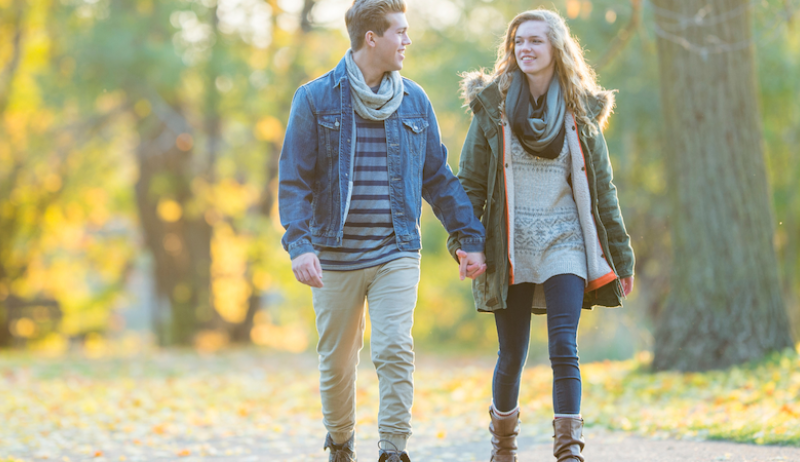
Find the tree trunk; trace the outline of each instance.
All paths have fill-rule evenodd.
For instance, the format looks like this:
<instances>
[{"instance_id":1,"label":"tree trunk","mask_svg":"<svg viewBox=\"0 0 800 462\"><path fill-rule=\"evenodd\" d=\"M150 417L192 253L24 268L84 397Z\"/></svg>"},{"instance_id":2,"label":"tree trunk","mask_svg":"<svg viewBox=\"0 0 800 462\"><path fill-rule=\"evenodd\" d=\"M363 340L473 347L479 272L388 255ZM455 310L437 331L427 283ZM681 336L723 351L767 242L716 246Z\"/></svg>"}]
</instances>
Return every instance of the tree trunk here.
<instances>
[{"instance_id":1,"label":"tree trunk","mask_svg":"<svg viewBox=\"0 0 800 462\"><path fill-rule=\"evenodd\" d=\"M674 260L671 279L671 292L656 324L654 369L701 370L721 368L759 358L770 351L792 346L786 310L782 298L773 243L774 223L764 162L750 22L749 0L707 0L701 4L688 0L660 0L655 3L662 99L668 143L666 158L672 210L671 229Z\"/></svg>"},{"instance_id":2,"label":"tree trunk","mask_svg":"<svg viewBox=\"0 0 800 462\"><path fill-rule=\"evenodd\" d=\"M205 167L204 177L208 184L213 185L217 181L215 168L222 148L222 136L221 95L217 88L217 81L222 75L220 70L224 68L223 59L225 51L221 48L223 44L218 31L219 22L218 11L218 6L213 6L209 12L211 29L217 34L217 38L210 50L210 54L204 73L205 82L204 105L203 109L207 156ZM207 327L219 331L227 331L232 328L218 313L213 304L213 297L211 292L212 282L212 277L209 271L208 277L209 279L206 309L201 315ZM204 249L207 253L208 264L204 267L210 270L211 262L210 243L213 236L213 226L207 226L208 233L207 242L203 241Z\"/></svg>"},{"instance_id":3,"label":"tree trunk","mask_svg":"<svg viewBox=\"0 0 800 462\"><path fill-rule=\"evenodd\" d=\"M243 344L248 344L252 343L251 334L251 330L253 329L255 316L261 308L261 298L258 288L251 284L251 294L248 298L248 307L245 318L241 323L232 326L230 334L230 340L232 343Z\"/></svg>"},{"instance_id":4,"label":"tree trunk","mask_svg":"<svg viewBox=\"0 0 800 462\"><path fill-rule=\"evenodd\" d=\"M154 330L160 345L191 345L195 334L203 322L202 315L209 312L210 272L210 250L211 230L203 215L192 211L189 205L194 197L190 185L193 174L191 148L180 149L175 143L177 135L166 123L154 116L140 126L140 142L137 152L139 163L139 177L135 189L138 209L146 244L154 258L156 289L160 301L168 302L170 316L154 312ZM159 201L166 198L176 201L181 207L182 215L174 221L166 221L158 214ZM164 310L166 303L159 303Z\"/></svg>"}]
</instances>

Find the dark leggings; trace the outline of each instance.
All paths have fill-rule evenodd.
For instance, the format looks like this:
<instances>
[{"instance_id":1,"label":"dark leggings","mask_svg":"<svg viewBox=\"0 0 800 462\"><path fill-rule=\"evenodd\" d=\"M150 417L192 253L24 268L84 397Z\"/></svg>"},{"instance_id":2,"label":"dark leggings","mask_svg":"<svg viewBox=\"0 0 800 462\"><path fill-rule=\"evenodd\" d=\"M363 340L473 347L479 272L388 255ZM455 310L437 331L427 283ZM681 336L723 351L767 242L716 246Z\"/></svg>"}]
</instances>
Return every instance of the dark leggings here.
<instances>
[{"instance_id":1,"label":"dark leggings","mask_svg":"<svg viewBox=\"0 0 800 462\"><path fill-rule=\"evenodd\" d=\"M553 377L553 405L555 414L580 414L581 379L577 349L577 330L580 317L584 290L584 279L572 274L560 274L552 277L543 283L547 308L548 344ZM494 404L499 411L510 411L517 407L521 375L527 358L530 335L531 308L534 292L534 284L524 283L509 286L507 301L508 309L494 311L499 341L498 359L493 378L493 394Z\"/></svg>"}]
</instances>

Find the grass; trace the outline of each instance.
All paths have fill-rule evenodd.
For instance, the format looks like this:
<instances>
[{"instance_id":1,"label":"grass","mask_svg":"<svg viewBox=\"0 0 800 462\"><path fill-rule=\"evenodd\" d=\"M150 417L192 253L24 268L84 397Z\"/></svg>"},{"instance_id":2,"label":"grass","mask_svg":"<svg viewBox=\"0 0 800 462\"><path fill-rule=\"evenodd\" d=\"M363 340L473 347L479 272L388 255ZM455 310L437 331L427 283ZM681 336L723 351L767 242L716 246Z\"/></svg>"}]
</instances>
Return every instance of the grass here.
<instances>
[{"instance_id":1,"label":"grass","mask_svg":"<svg viewBox=\"0 0 800 462\"><path fill-rule=\"evenodd\" d=\"M638 360L610 363L588 364L583 372L585 379L583 412L589 422L613 429L633 432L644 435L666 435L676 437L726 440L759 444L780 444L800 446L800 358L795 351L788 350L783 353L775 353L758 362L724 370L701 373L647 372L649 360L646 354Z\"/></svg>"}]
</instances>

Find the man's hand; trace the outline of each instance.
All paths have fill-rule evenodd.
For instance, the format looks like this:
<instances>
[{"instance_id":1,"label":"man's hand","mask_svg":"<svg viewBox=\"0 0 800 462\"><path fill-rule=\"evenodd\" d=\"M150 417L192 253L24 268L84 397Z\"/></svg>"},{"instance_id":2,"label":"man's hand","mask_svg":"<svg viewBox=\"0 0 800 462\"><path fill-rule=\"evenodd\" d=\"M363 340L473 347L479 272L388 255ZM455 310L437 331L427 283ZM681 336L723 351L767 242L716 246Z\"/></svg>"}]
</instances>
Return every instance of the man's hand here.
<instances>
[{"instance_id":1,"label":"man's hand","mask_svg":"<svg viewBox=\"0 0 800 462\"><path fill-rule=\"evenodd\" d=\"M455 252L459 260L459 272L460 280L464 280L466 276L474 280L478 276L486 271L487 267L485 263L485 256L483 252L466 252L460 249Z\"/></svg>"},{"instance_id":2,"label":"man's hand","mask_svg":"<svg viewBox=\"0 0 800 462\"><path fill-rule=\"evenodd\" d=\"M319 288L323 287L322 279L323 275L320 263L316 254L312 252L307 252L299 256L292 260L292 269L295 276L298 281L309 286Z\"/></svg>"},{"instance_id":3,"label":"man's hand","mask_svg":"<svg viewBox=\"0 0 800 462\"><path fill-rule=\"evenodd\" d=\"M634 285L634 278L635 277L631 276L626 278L621 279L621 282L623 290L624 296L626 297L632 292Z\"/></svg>"}]
</instances>

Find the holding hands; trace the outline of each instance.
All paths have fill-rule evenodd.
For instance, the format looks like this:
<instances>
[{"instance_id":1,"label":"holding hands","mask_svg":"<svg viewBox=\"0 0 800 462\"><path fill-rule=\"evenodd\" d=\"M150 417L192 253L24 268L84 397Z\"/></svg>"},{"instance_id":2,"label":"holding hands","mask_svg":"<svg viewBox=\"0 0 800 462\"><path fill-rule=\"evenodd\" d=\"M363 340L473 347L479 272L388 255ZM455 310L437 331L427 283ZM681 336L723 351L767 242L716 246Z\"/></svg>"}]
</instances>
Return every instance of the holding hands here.
<instances>
[{"instance_id":1,"label":"holding hands","mask_svg":"<svg viewBox=\"0 0 800 462\"><path fill-rule=\"evenodd\" d=\"M308 252L299 256L292 260L292 269L295 276L298 281L311 287L322 288L323 284L322 280L323 276L321 266L318 258L316 254L312 252ZM484 273L487 268L485 261L485 256L483 252L466 252L460 249L456 252L459 259L459 274L461 281L468 277L473 279Z\"/></svg>"},{"instance_id":2,"label":"holding hands","mask_svg":"<svg viewBox=\"0 0 800 462\"><path fill-rule=\"evenodd\" d=\"M485 263L485 256L483 252L466 252L460 249L455 252L459 260L459 275L461 280L463 280L467 277L474 279L478 276L486 271L487 267Z\"/></svg>"}]
</instances>

